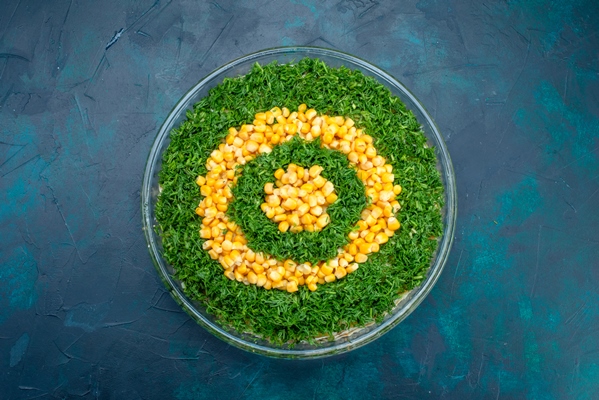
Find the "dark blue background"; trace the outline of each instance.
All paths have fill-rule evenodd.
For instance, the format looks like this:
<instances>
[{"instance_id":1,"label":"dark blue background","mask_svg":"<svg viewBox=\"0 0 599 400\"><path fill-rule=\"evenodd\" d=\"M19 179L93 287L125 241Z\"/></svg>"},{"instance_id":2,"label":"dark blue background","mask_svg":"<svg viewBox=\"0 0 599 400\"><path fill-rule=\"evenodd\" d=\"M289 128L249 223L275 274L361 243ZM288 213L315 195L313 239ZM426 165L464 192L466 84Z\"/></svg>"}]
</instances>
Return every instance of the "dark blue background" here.
<instances>
[{"instance_id":1,"label":"dark blue background","mask_svg":"<svg viewBox=\"0 0 599 400\"><path fill-rule=\"evenodd\" d=\"M0 11L0 399L43 398L279 398L283 399L444 398L599 398L599 93L599 5L595 0L423 1L288 1L39 1L3 0ZM141 228L140 185L146 158L159 126L182 94L212 69L247 53L279 45L316 45L349 52L384 68L411 89L433 115L449 146L457 175L460 211L452 254L440 281L422 305L404 322L378 341L345 355L308 362L272 360L229 347L200 328L170 298L152 265Z\"/></svg>"}]
</instances>

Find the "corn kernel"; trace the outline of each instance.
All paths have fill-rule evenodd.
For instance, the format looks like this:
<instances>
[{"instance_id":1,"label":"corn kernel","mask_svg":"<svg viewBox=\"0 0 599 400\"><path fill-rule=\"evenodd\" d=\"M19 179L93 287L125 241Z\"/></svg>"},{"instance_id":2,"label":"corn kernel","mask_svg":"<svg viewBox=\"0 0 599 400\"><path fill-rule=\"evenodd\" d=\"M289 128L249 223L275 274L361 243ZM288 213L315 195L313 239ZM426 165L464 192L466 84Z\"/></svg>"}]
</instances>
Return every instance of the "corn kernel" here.
<instances>
[{"instance_id":1,"label":"corn kernel","mask_svg":"<svg viewBox=\"0 0 599 400\"><path fill-rule=\"evenodd\" d=\"M399 229L400 228L400 224L398 220L394 217L390 217L387 222L388 229L395 231Z\"/></svg>"},{"instance_id":2,"label":"corn kernel","mask_svg":"<svg viewBox=\"0 0 599 400\"><path fill-rule=\"evenodd\" d=\"M358 263L363 263L367 261L368 257L368 256L362 253L358 253L355 257L355 261Z\"/></svg>"}]
</instances>

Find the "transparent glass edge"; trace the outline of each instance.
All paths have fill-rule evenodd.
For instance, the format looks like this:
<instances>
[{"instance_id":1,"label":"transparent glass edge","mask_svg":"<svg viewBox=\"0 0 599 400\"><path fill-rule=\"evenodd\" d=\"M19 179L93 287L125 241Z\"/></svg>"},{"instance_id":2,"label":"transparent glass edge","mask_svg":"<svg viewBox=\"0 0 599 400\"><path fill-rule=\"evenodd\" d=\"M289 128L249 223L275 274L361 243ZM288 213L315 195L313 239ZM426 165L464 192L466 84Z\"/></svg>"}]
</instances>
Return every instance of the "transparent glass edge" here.
<instances>
[{"instance_id":1,"label":"transparent glass edge","mask_svg":"<svg viewBox=\"0 0 599 400\"><path fill-rule=\"evenodd\" d=\"M171 296L202 326L222 340L250 352L276 358L302 359L326 357L355 349L367 344L386 333L410 315L413 310L419 305L430 292L440 276L449 256L454 233L457 214L456 188L452 163L444 140L430 115L410 90L385 71L361 59L343 52L319 47L297 46L291 46L267 49L243 56L220 67L209 74L190 89L173 108L159 130L148 157L142 185L142 210L144 231L152 259L162 279L170 289ZM357 340L313 350L276 349L247 341L233 336L198 313L180 290L164 266L159 251L155 245L155 233L151 219L153 214L149 207L151 179L156 172L154 169L155 161L161 156L160 151L165 136L169 135L180 112L189 108L191 99L207 84L217 76L241 64L270 55L278 55L282 53L306 52L315 55L322 55L348 61L384 79L394 86L400 89L427 120L437 142L435 147L444 155L437 160L444 164L444 178L447 209L456 211L449 213L437 252L440 256L428 271L432 272L416 290L415 294L398 311L404 310L380 324L378 329L369 331Z\"/></svg>"}]
</instances>

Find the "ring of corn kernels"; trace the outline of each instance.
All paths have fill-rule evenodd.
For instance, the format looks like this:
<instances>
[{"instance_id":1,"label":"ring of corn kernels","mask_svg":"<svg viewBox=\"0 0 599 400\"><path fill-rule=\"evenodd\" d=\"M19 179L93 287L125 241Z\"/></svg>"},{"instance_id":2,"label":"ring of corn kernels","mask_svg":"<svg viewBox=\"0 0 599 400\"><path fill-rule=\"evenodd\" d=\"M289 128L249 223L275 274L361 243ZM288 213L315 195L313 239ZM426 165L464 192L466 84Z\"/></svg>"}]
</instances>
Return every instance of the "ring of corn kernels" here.
<instances>
[{"instance_id":1,"label":"ring of corn kernels","mask_svg":"<svg viewBox=\"0 0 599 400\"><path fill-rule=\"evenodd\" d=\"M294 113L285 108L276 107L264 113L257 113L252 124L242 125L239 130L231 127L224 143L211 153L206 162L207 175L197 177L196 181L204 198L196 209L196 213L203 218L199 235L204 240L203 249L208 251L211 258L219 261L229 279L269 289L273 288L294 292L298 290L298 286L307 285L310 291L317 290L317 285L338 280L358 269L359 264L367 262L369 254L377 252L399 228L400 224L395 215L401 208L395 196L401 194L401 186L394 184L395 178L391 164L378 154L373 144L373 138L354 126L353 120L339 116L317 115L317 111L302 104ZM348 234L349 243L338 251L338 257L312 265L308 263L299 264L289 259L280 262L271 256L253 252L247 245L247 239L238 225L228 219L226 212L232 197L231 186L237 183L236 167L244 164L261 154L271 152L273 147L297 136L308 141L320 137L322 147L341 151L356 168L358 177L364 184L371 201L369 206L363 210L355 229Z\"/></svg>"}]
</instances>

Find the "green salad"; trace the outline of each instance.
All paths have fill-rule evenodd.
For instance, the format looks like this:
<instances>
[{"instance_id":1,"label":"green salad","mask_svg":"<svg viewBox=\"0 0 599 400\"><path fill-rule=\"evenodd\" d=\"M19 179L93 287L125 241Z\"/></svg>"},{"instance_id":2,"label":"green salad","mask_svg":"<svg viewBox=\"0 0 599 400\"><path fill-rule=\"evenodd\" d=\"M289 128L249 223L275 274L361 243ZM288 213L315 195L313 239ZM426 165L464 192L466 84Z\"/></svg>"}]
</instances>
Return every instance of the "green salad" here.
<instances>
[{"instance_id":1,"label":"green salad","mask_svg":"<svg viewBox=\"0 0 599 400\"><path fill-rule=\"evenodd\" d=\"M333 69L318 59L305 58L294 64L257 64L244 76L225 79L187 112L187 119L170 133L170 143L164 154L158 182L162 190L155 209L165 260L173 266L187 296L203 304L223 327L256 336L277 345L292 345L301 341L312 343L318 338L377 322L393 309L398 298L424 280L443 230L442 215L444 192L434 150L426 145L427 140L413 113L383 85L360 72L343 67ZM230 202L219 204L218 213L231 223L218 225L204 214L210 191L205 178L215 166L215 157L225 165L220 150L227 147L236 133L260 123L256 117L274 109L302 110L307 107L334 125L334 116L342 116L352 130L364 133L393 174L388 174L400 205L390 218L397 226L370 254L345 269L328 261L350 248L350 237L357 237L367 209L374 207L375 200L362 182L369 178L355 168L342 151L330 148L330 137L294 134L275 146L262 144L251 158L239 150L235 156L240 161L230 173L231 180L226 188ZM265 215L265 189L275 181L282 187L276 175L290 165L303 171L318 164L323 177L334 185L335 194L327 212L327 225L313 231L284 229ZM307 272L278 277L277 283L262 285L251 270L243 276L223 261L220 247L211 247L216 235L232 235L232 223L244 236L243 247L253 255L270 257L274 269L276 261ZM338 267L343 273L329 279L322 274L312 277L307 274L318 263L335 272ZM279 283L286 279L290 282L286 291ZM309 217L305 226L312 226Z\"/></svg>"}]
</instances>

